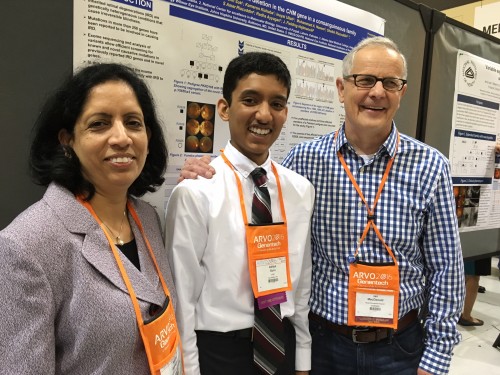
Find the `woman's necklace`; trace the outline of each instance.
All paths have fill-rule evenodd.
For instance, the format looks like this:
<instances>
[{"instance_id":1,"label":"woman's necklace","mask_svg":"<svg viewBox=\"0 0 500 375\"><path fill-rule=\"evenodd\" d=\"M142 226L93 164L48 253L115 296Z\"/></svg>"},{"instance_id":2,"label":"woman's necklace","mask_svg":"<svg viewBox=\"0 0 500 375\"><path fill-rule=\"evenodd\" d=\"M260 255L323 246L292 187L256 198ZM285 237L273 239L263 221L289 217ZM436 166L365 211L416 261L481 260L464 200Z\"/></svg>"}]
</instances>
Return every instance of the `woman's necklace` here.
<instances>
[{"instance_id":1,"label":"woman's necklace","mask_svg":"<svg viewBox=\"0 0 500 375\"><path fill-rule=\"evenodd\" d=\"M121 219L120 227L118 235L115 235L115 234L103 220L102 222L109 231L115 238L115 243L121 246L124 245L124 241L121 238L121 236L123 225L124 220L126 215L126 211L124 211L123 214L122 221Z\"/></svg>"}]
</instances>

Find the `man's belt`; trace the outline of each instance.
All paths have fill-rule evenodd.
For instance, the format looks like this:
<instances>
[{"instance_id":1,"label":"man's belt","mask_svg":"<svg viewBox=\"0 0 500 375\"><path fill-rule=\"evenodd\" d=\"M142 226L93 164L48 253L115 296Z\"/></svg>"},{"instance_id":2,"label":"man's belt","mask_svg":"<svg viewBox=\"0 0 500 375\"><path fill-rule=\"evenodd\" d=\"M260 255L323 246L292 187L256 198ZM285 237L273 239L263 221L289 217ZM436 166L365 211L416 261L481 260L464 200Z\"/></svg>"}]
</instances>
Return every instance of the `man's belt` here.
<instances>
[{"instance_id":1,"label":"man's belt","mask_svg":"<svg viewBox=\"0 0 500 375\"><path fill-rule=\"evenodd\" d=\"M251 338L252 336L252 328L248 328L244 329L225 332L214 331L204 330L196 330L196 333L199 334L229 337L236 338Z\"/></svg>"},{"instance_id":2,"label":"man's belt","mask_svg":"<svg viewBox=\"0 0 500 375\"><path fill-rule=\"evenodd\" d=\"M323 327L340 334L350 339L355 343L369 343L381 341L389 337L393 334L393 330L391 328L369 327L357 327L335 324L311 312L309 314L309 320L313 321L319 324ZM417 321L418 315L418 310L412 310L398 320L398 326L397 331L402 331L413 323Z\"/></svg>"}]
</instances>

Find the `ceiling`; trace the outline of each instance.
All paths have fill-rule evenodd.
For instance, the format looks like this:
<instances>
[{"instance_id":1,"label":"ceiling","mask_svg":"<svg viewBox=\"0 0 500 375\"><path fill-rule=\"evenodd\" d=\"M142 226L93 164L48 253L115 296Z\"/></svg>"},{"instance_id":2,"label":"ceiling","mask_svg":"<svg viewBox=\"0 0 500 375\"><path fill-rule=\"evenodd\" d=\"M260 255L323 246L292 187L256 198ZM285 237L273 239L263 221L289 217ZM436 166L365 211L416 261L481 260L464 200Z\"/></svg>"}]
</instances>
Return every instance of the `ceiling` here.
<instances>
[{"instance_id":1,"label":"ceiling","mask_svg":"<svg viewBox=\"0 0 500 375\"><path fill-rule=\"evenodd\" d=\"M416 3L421 3L426 5L431 8L439 10L444 10L476 2L478 2L478 0L473 1L469 0L411 0Z\"/></svg>"}]
</instances>

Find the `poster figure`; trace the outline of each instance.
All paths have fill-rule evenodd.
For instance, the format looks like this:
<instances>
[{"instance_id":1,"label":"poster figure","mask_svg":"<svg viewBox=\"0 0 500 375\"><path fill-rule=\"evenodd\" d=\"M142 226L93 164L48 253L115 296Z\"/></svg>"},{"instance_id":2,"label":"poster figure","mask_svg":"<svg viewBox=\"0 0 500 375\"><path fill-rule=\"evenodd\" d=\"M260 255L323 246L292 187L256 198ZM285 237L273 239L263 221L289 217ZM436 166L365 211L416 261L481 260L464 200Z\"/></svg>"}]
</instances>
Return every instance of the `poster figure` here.
<instances>
[{"instance_id":1,"label":"poster figure","mask_svg":"<svg viewBox=\"0 0 500 375\"><path fill-rule=\"evenodd\" d=\"M479 204L480 196L481 186L454 186L454 192L456 207L456 211L458 220L459 228L476 226L478 217Z\"/></svg>"},{"instance_id":2,"label":"poster figure","mask_svg":"<svg viewBox=\"0 0 500 375\"><path fill-rule=\"evenodd\" d=\"M188 101L187 104L186 118L185 135L185 152L213 153L215 104L212 104L193 102Z\"/></svg>"}]
</instances>

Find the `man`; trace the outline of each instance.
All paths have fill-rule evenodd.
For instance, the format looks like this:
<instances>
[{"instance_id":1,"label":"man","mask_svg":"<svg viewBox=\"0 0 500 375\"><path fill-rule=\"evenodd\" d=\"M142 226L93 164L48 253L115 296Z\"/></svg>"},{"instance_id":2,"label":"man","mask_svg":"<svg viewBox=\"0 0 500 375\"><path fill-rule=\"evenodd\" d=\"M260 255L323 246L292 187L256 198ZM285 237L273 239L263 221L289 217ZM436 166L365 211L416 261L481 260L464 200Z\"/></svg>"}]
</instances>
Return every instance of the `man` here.
<instances>
[{"instance_id":1,"label":"man","mask_svg":"<svg viewBox=\"0 0 500 375\"><path fill-rule=\"evenodd\" d=\"M222 154L211 163L217 173L213 179L185 180L174 189L168 203L166 221L166 241L179 300L177 312L183 347L186 374L220 375L269 374L308 374L310 369L310 338L308 320L311 274L310 219L314 203L314 189L307 179L273 162L270 158L269 149L279 135L287 116L287 100L290 92L291 78L286 65L277 57L268 53L252 52L241 55L230 62L225 73L222 97L216 105L221 120L229 122L230 138ZM263 349L270 341L262 343L263 329L260 313L272 311L285 325L285 336L279 329L271 341L277 347L284 346L284 355L275 352L270 354ZM254 202L254 170L263 170L267 176L267 189L257 191L260 201ZM255 207L264 209L267 220L261 218Z\"/></svg>"},{"instance_id":2,"label":"man","mask_svg":"<svg viewBox=\"0 0 500 375\"><path fill-rule=\"evenodd\" d=\"M464 292L463 264L448 161L440 152L410 137L398 133L393 118L406 91L406 60L392 40L382 37L372 37L361 41L343 60L343 76L336 80L339 97L345 108L345 123L338 131L294 147L282 164L313 182L316 192L316 203L311 225L313 270L310 304L310 328L312 336L312 374L444 374L448 372L453 348L460 338L456 325L462 308ZM202 169L187 166L195 173L206 173ZM417 311L423 321L423 331L417 319ZM184 178L193 175L185 171Z\"/></svg>"}]
</instances>

